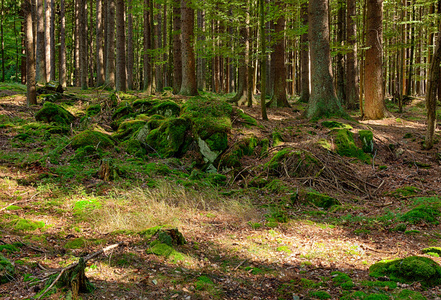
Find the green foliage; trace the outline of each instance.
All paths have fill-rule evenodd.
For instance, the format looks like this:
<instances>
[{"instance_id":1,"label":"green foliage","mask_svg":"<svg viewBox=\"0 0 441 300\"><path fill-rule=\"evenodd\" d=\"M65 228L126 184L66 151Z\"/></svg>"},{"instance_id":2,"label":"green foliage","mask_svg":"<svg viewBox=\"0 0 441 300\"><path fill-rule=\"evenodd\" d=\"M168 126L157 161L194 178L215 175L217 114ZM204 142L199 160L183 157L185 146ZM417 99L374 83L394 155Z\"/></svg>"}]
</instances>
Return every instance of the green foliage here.
<instances>
[{"instance_id":1,"label":"green foliage","mask_svg":"<svg viewBox=\"0 0 441 300\"><path fill-rule=\"evenodd\" d=\"M247 124L254 126L257 126L257 120L245 113L241 109L235 108L234 111L234 113L236 113L240 119L241 122Z\"/></svg>"},{"instance_id":2,"label":"green foliage","mask_svg":"<svg viewBox=\"0 0 441 300\"><path fill-rule=\"evenodd\" d=\"M412 256L407 258L388 261L382 261L372 265L369 269L370 274L369 275L375 278L387 276L392 280L404 283L420 282L425 287L430 287L441 284L441 268L437 263L430 259L425 257Z\"/></svg>"},{"instance_id":3,"label":"green foliage","mask_svg":"<svg viewBox=\"0 0 441 300\"><path fill-rule=\"evenodd\" d=\"M279 252L283 252L289 254L293 253L292 252L292 250L287 246L280 246L276 248L276 251Z\"/></svg>"},{"instance_id":4,"label":"green foliage","mask_svg":"<svg viewBox=\"0 0 441 300\"><path fill-rule=\"evenodd\" d=\"M311 291L309 294L309 296L314 298L321 299L328 299L332 298L330 294L324 291Z\"/></svg>"},{"instance_id":5,"label":"green foliage","mask_svg":"<svg viewBox=\"0 0 441 300\"><path fill-rule=\"evenodd\" d=\"M272 146L275 147L279 145L284 141L283 137L281 133L278 129L275 129L272 133L272 139L273 141Z\"/></svg>"},{"instance_id":6,"label":"green foliage","mask_svg":"<svg viewBox=\"0 0 441 300\"><path fill-rule=\"evenodd\" d=\"M185 255L177 251L172 247L166 244L164 244L158 241L155 241L150 244L150 249L149 247L146 251L147 253L165 257L169 259L171 261L175 263L180 261L184 261L187 257Z\"/></svg>"},{"instance_id":7,"label":"green foliage","mask_svg":"<svg viewBox=\"0 0 441 300\"><path fill-rule=\"evenodd\" d=\"M404 289L393 299L398 300L426 300L426 297L425 297L419 293L420 292Z\"/></svg>"},{"instance_id":8,"label":"green foliage","mask_svg":"<svg viewBox=\"0 0 441 300\"><path fill-rule=\"evenodd\" d=\"M128 120L121 122L116 133L113 134L113 137L118 140L126 140L130 138L141 128L146 124L146 122L142 120Z\"/></svg>"},{"instance_id":9,"label":"green foliage","mask_svg":"<svg viewBox=\"0 0 441 300\"><path fill-rule=\"evenodd\" d=\"M342 300L352 300L365 299L366 295L367 294L361 291L356 291L354 292L353 292L348 295L346 295L340 298Z\"/></svg>"},{"instance_id":10,"label":"green foliage","mask_svg":"<svg viewBox=\"0 0 441 300\"><path fill-rule=\"evenodd\" d=\"M5 245L0 245L0 252L4 252L11 253L18 252L19 250L19 249L16 244L3 244Z\"/></svg>"},{"instance_id":11,"label":"green foliage","mask_svg":"<svg viewBox=\"0 0 441 300\"><path fill-rule=\"evenodd\" d=\"M314 192L307 192L306 196L305 197L306 201L316 206L321 208L328 209L333 206L335 205L339 205L341 203L336 199L327 195L316 192L312 191Z\"/></svg>"},{"instance_id":12,"label":"green foliage","mask_svg":"<svg viewBox=\"0 0 441 300\"><path fill-rule=\"evenodd\" d=\"M390 300L390 297L384 294L369 294L371 295L367 295L364 299L365 300Z\"/></svg>"},{"instance_id":13,"label":"green foliage","mask_svg":"<svg viewBox=\"0 0 441 300\"><path fill-rule=\"evenodd\" d=\"M12 222L14 222L14 230L19 231L35 231L35 230L43 228L45 225L46 224L42 221L35 221L24 219L18 219Z\"/></svg>"},{"instance_id":14,"label":"green foliage","mask_svg":"<svg viewBox=\"0 0 441 300\"><path fill-rule=\"evenodd\" d=\"M197 278L199 279L198 280L195 284L195 289L198 290L206 290L208 286L209 287L210 287L215 284L214 283L209 277L205 276L201 276Z\"/></svg>"},{"instance_id":15,"label":"green foliage","mask_svg":"<svg viewBox=\"0 0 441 300\"><path fill-rule=\"evenodd\" d=\"M334 272L332 272L331 275L334 275L333 282L335 286L339 286L346 290L351 290L354 286L354 285L351 278L346 274L342 272L336 271Z\"/></svg>"},{"instance_id":16,"label":"green foliage","mask_svg":"<svg viewBox=\"0 0 441 300\"><path fill-rule=\"evenodd\" d=\"M64 125L68 126L74 121L75 117L68 111L60 106L57 105L50 102L45 102L42 109L37 112L34 118L38 121L50 123L52 122L60 125Z\"/></svg>"},{"instance_id":17,"label":"green foliage","mask_svg":"<svg viewBox=\"0 0 441 300\"><path fill-rule=\"evenodd\" d=\"M113 140L107 135L103 133L96 131L86 130L74 136L71 142L72 149L76 149L87 146L92 146L96 148L101 148L101 149L105 148L112 147L114 144Z\"/></svg>"},{"instance_id":18,"label":"green foliage","mask_svg":"<svg viewBox=\"0 0 441 300\"><path fill-rule=\"evenodd\" d=\"M438 208L437 208L433 206L420 205L405 213L400 218L400 220L411 224L415 224L424 222L429 223L436 225L439 224L438 218L441 214Z\"/></svg>"},{"instance_id":19,"label":"green foliage","mask_svg":"<svg viewBox=\"0 0 441 300\"><path fill-rule=\"evenodd\" d=\"M434 254L438 254L438 258L440 254L441 256L441 247L429 247L427 248L422 249L422 253L428 254L432 253Z\"/></svg>"},{"instance_id":20,"label":"green foliage","mask_svg":"<svg viewBox=\"0 0 441 300\"><path fill-rule=\"evenodd\" d=\"M92 160L93 159L98 159L102 157L102 150L90 145L87 145L87 146L79 148L75 151L75 155L73 156L72 161L75 161L80 163Z\"/></svg>"},{"instance_id":21,"label":"green foliage","mask_svg":"<svg viewBox=\"0 0 441 300\"><path fill-rule=\"evenodd\" d=\"M71 240L66 243L65 242L64 248L67 249L80 249L85 247L87 243L87 242L85 239L81 238L78 238Z\"/></svg>"},{"instance_id":22,"label":"green foliage","mask_svg":"<svg viewBox=\"0 0 441 300\"><path fill-rule=\"evenodd\" d=\"M363 281L360 283L364 286L369 287L386 287L389 289L396 289L397 287L397 283L394 281Z\"/></svg>"},{"instance_id":23,"label":"green foliage","mask_svg":"<svg viewBox=\"0 0 441 300\"><path fill-rule=\"evenodd\" d=\"M86 110L86 116L89 117L96 115L100 113L101 113L101 105L99 104L93 104L89 106L88 106Z\"/></svg>"},{"instance_id":24,"label":"green foliage","mask_svg":"<svg viewBox=\"0 0 441 300\"><path fill-rule=\"evenodd\" d=\"M419 192L420 192L420 189L417 188L412 186L403 186L405 187L397 188L395 191L391 192L391 195L397 198L406 198L414 196Z\"/></svg>"},{"instance_id":25,"label":"green foliage","mask_svg":"<svg viewBox=\"0 0 441 300\"><path fill-rule=\"evenodd\" d=\"M102 206L98 199L94 198L89 198L86 200L80 200L76 202L75 203L73 209L75 214L81 214L85 213L90 212L101 207Z\"/></svg>"},{"instance_id":26,"label":"green foliage","mask_svg":"<svg viewBox=\"0 0 441 300\"><path fill-rule=\"evenodd\" d=\"M344 129L352 129L352 125L351 127L350 125L335 121L324 121L320 124L324 127L331 129L337 129L335 128Z\"/></svg>"},{"instance_id":27,"label":"green foliage","mask_svg":"<svg viewBox=\"0 0 441 300\"><path fill-rule=\"evenodd\" d=\"M6 258L2 255L0 255L0 284L3 284L8 282L14 279L15 268L13 264Z\"/></svg>"},{"instance_id":28,"label":"green foliage","mask_svg":"<svg viewBox=\"0 0 441 300\"><path fill-rule=\"evenodd\" d=\"M343 156L358 158L360 160L366 163L369 163L371 159L369 155L368 155L361 149L356 146L353 136L353 133L346 129L336 129L333 131L335 135L335 141L336 149L337 153Z\"/></svg>"}]
</instances>

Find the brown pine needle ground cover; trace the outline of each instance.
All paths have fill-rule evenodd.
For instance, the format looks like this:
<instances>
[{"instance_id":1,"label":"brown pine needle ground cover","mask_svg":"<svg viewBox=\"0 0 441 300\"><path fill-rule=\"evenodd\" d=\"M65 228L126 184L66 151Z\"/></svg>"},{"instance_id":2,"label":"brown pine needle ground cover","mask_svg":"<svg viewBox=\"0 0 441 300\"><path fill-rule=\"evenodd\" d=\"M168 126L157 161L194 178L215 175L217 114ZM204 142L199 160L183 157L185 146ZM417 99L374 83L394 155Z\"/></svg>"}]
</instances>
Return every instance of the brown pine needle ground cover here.
<instances>
[{"instance_id":1,"label":"brown pine needle ground cover","mask_svg":"<svg viewBox=\"0 0 441 300\"><path fill-rule=\"evenodd\" d=\"M335 144L328 127L301 118L303 106L295 103L291 109L269 109L269 122L258 121L258 126L235 125L229 135L229 147L233 147L245 136L274 139L274 132L280 132L281 142L268 148L269 155L245 156L240 159L241 165L233 172L226 172L226 185L216 186L205 180L190 180L191 170L186 168L186 157L179 163L173 159L146 158L145 162L132 161L120 151L111 152L112 156L124 171L118 180L106 182L96 177L99 160L84 161L79 170L69 159L74 153L69 144L71 134L51 136L23 135L24 126L35 122L34 115L41 107L25 108L23 93L14 89L1 88L0 101L0 245L17 245L14 251L3 248L2 255L14 264L16 270L11 281L0 285L0 299L30 299L43 290L49 281L47 275L105 247L119 242L123 245L88 262L85 274L97 289L91 294L81 294L81 299L328 299L356 299L356 293L377 294L376 299L412 299L398 296L403 290L417 291L429 299L441 298L440 287L424 288L418 283L381 284L369 275L368 267L381 260L420 255L429 257L440 263L440 258L422 254L422 248L441 246L440 224L431 221L412 222L402 216L422 204L439 209L440 179L440 147L438 142L431 151L422 151L420 144L424 135L424 108L417 99L399 115L391 103L389 108L396 117L378 121L334 120L351 126L353 132L363 129L372 130L376 151L368 163L315 146L321 141L327 140L332 151ZM167 257L155 254L147 229L165 224L179 229L188 243L174 247L174 252ZM317 161L318 170L302 169L302 176L292 176L297 170L292 157L273 170L265 166L276 153L287 148L304 151ZM90 103L105 102L108 96L103 92L84 92L69 88L69 92L82 97L69 107L72 113L80 115ZM339 200L337 204L325 210L306 200L311 189ZM110 111L93 119L92 125L110 133ZM337 283L335 270L347 274L353 284L348 287ZM66 298L66 290L56 289L42 298L61 299ZM246 113L258 119L259 108L240 107Z\"/></svg>"}]
</instances>

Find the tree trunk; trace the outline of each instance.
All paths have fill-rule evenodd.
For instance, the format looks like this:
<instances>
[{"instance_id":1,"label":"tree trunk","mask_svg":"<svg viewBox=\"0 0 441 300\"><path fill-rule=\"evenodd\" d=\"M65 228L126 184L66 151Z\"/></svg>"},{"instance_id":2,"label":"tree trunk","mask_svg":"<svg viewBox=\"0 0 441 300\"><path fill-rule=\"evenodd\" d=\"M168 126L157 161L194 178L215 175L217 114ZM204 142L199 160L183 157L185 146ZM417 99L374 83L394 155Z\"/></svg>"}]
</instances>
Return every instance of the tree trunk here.
<instances>
[{"instance_id":1,"label":"tree trunk","mask_svg":"<svg viewBox=\"0 0 441 300\"><path fill-rule=\"evenodd\" d=\"M59 65L59 84L61 84L63 88L67 86L66 79L66 45L65 24L65 0L60 0L60 44Z\"/></svg>"},{"instance_id":2,"label":"tree trunk","mask_svg":"<svg viewBox=\"0 0 441 300\"><path fill-rule=\"evenodd\" d=\"M383 41L382 24L382 17L383 7L382 0L367 0L367 37L366 44L368 48L366 52L366 62L365 71L369 76L365 76L365 117L368 119L382 119L385 115L384 90L382 68L382 50Z\"/></svg>"},{"instance_id":3,"label":"tree trunk","mask_svg":"<svg viewBox=\"0 0 441 300\"><path fill-rule=\"evenodd\" d=\"M332 115L339 116L344 115L344 112L338 99L337 99L333 83L331 64L329 34L328 9L328 2L321 0L310 0L309 5L309 34L311 65L311 93L306 114L307 118L319 118L323 116L327 117Z\"/></svg>"},{"instance_id":4,"label":"tree trunk","mask_svg":"<svg viewBox=\"0 0 441 300\"><path fill-rule=\"evenodd\" d=\"M27 106L33 105L37 104L36 91L36 80L35 75L36 71L35 60L35 53L33 31L32 8L31 0L25 0L23 3L23 9L25 20L25 25L26 63L27 71L26 69L27 95Z\"/></svg>"},{"instance_id":5,"label":"tree trunk","mask_svg":"<svg viewBox=\"0 0 441 300\"><path fill-rule=\"evenodd\" d=\"M134 54L133 33L133 16L132 11L133 9L132 4L132 0L128 0L128 13L127 22L128 22L127 26L128 26L127 30L128 34L127 39L127 86L129 90L133 90L134 88L133 76L134 72Z\"/></svg>"},{"instance_id":6,"label":"tree trunk","mask_svg":"<svg viewBox=\"0 0 441 300\"><path fill-rule=\"evenodd\" d=\"M410 27L411 45L409 60L409 65L408 78L406 90L406 95L412 95L412 84L413 68L413 64L415 48L415 43L414 30L416 25L414 25ZM415 20L415 7L416 6L412 5L412 13L410 22L414 22L412 21Z\"/></svg>"},{"instance_id":7,"label":"tree trunk","mask_svg":"<svg viewBox=\"0 0 441 300\"><path fill-rule=\"evenodd\" d=\"M290 107L287 99L286 92L286 78L285 55L285 41L284 37L285 23L285 19L283 14L280 14L278 19L274 25L274 32L276 41L274 46L273 59L272 65L274 69L274 73L272 77L273 83L273 97L271 101L276 107ZM276 4L278 11L285 11L285 6L282 1L278 0Z\"/></svg>"},{"instance_id":8,"label":"tree trunk","mask_svg":"<svg viewBox=\"0 0 441 300\"><path fill-rule=\"evenodd\" d=\"M125 54L126 56L125 45L126 40L125 37L125 27L124 12L125 14L124 0L116 0L116 56L117 54L116 61L116 91L126 91L126 69Z\"/></svg>"},{"instance_id":9,"label":"tree trunk","mask_svg":"<svg viewBox=\"0 0 441 300\"><path fill-rule=\"evenodd\" d=\"M180 93L182 95L193 96L198 94L196 83L195 68L195 58L193 45L194 37L194 10L188 6L190 0L181 0L181 14L182 46L182 81Z\"/></svg>"},{"instance_id":10,"label":"tree trunk","mask_svg":"<svg viewBox=\"0 0 441 300\"><path fill-rule=\"evenodd\" d=\"M238 77L238 86L236 95L227 101L231 103L244 104L247 99L248 86L247 88L248 78L247 73L248 69L246 60L247 52L246 46L249 38L248 33L249 35L248 29L246 24L243 24L239 30L240 36L240 43L242 51L239 56Z\"/></svg>"},{"instance_id":11,"label":"tree trunk","mask_svg":"<svg viewBox=\"0 0 441 300\"><path fill-rule=\"evenodd\" d=\"M345 82L344 57L343 53L345 26L345 15L346 9L345 0L338 0L338 14L337 19L338 17L337 28L337 41L339 49L338 48L338 53L336 57L337 69L337 81L336 85L337 89L336 94L337 92L337 97L341 103L346 103Z\"/></svg>"},{"instance_id":12,"label":"tree trunk","mask_svg":"<svg viewBox=\"0 0 441 300\"><path fill-rule=\"evenodd\" d=\"M308 26L308 3L306 1L302 3L300 12L302 20L303 29L305 32L301 37L300 43L301 51L300 55L301 67L301 89L300 102L306 103L309 101L310 91L309 71L310 67L309 51Z\"/></svg>"},{"instance_id":13,"label":"tree trunk","mask_svg":"<svg viewBox=\"0 0 441 300\"><path fill-rule=\"evenodd\" d=\"M52 56L51 49L51 38L50 40L51 34L50 30L51 24L51 6L49 2L51 0L45 0L44 7L45 14L44 39L45 55L46 77L46 82L49 82L51 79L51 54Z\"/></svg>"},{"instance_id":14,"label":"tree trunk","mask_svg":"<svg viewBox=\"0 0 441 300\"><path fill-rule=\"evenodd\" d=\"M3 24L4 22L4 0L1 0L1 10L0 15L1 19L0 20L0 44L1 48L2 74L0 81L4 82L5 80L5 59L4 32ZM14 25L15 27L15 23L14 21Z\"/></svg>"},{"instance_id":15,"label":"tree trunk","mask_svg":"<svg viewBox=\"0 0 441 300\"><path fill-rule=\"evenodd\" d=\"M44 25L43 2L43 0L37 0L37 9L36 13L37 23L37 42L36 57L37 55L36 62L36 80L42 83L46 83L46 76L45 55L45 51L44 42L45 36Z\"/></svg>"},{"instance_id":16,"label":"tree trunk","mask_svg":"<svg viewBox=\"0 0 441 300\"><path fill-rule=\"evenodd\" d=\"M425 138L424 149L432 149L434 141L434 136L436 125L436 109L437 95L439 87L440 74L441 54L441 31L439 31L437 37L435 50L432 59L427 81L428 85L426 95L427 121L427 129Z\"/></svg>"},{"instance_id":17,"label":"tree trunk","mask_svg":"<svg viewBox=\"0 0 441 300\"><path fill-rule=\"evenodd\" d=\"M103 34L103 4L102 0L96 0L96 67L97 73L96 86L102 86L105 82L104 73L104 57Z\"/></svg>"},{"instance_id":18,"label":"tree trunk","mask_svg":"<svg viewBox=\"0 0 441 300\"><path fill-rule=\"evenodd\" d=\"M86 0L80 0L79 5L79 42L80 52L79 56L80 64L80 80L81 88L84 90L88 88L87 78L88 74L87 57L87 39L86 22L87 18L86 11Z\"/></svg>"},{"instance_id":19,"label":"tree trunk","mask_svg":"<svg viewBox=\"0 0 441 300\"><path fill-rule=\"evenodd\" d=\"M206 89L205 88L205 73L206 63L205 58L202 57L202 55L199 55L197 59L197 89L202 90ZM199 33L197 38L198 42L202 44L203 43L201 42L205 40L204 29L205 31L204 11L203 11L199 9L197 12L197 24ZM200 46L199 50L203 52L202 46Z\"/></svg>"},{"instance_id":20,"label":"tree trunk","mask_svg":"<svg viewBox=\"0 0 441 300\"><path fill-rule=\"evenodd\" d=\"M359 80L357 56L357 38L356 23L354 19L356 16L356 0L347 0L347 37L348 47L350 50L347 54L347 60L346 71L347 75L346 80L346 105L347 109L355 109L359 102Z\"/></svg>"},{"instance_id":21,"label":"tree trunk","mask_svg":"<svg viewBox=\"0 0 441 300\"><path fill-rule=\"evenodd\" d=\"M265 21L265 17L264 0L258 0L259 5L260 37L261 59L260 66L261 70L260 74L261 84L261 112L263 121L268 119L266 108L266 83L267 63L266 46Z\"/></svg>"},{"instance_id":22,"label":"tree trunk","mask_svg":"<svg viewBox=\"0 0 441 300\"><path fill-rule=\"evenodd\" d=\"M163 91L163 85L162 60L162 50L163 52L162 43L162 23L161 8L161 4L157 4L156 11L157 12L155 17L156 21L155 30L155 35L156 39L154 40L155 44L156 53L155 60L155 89L158 93Z\"/></svg>"},{"instance_id":23,"label":"tree trunk","mask_svg":"<svg viewBox=\"0 0 441 300\"><path fill-rule=\"evenodd\" d=\"M115 49L115 0L107 0L107 33L106 64L106 85L113 89L115 86L115 55L114 51Z\"/></svg>"},{"instance_id":24,"label":"tree trunk","mask_svg":"<svg viewBox=\"0 0 441 300\"><path fill-rule=\"evenodd\" d=\"M180 1L175 0L173 4L173 94L178 94L181 88L182 78L182 68L181 45L181 22L180 5Z\"/></svg>"},{"instance_id":25,"label":"tree trunk","mask_svg":"<svg viewBox=\"0 0 441 300\"><path fill-rule=\"evenodd\" d=\"M149 11L150 11L150 2L154 0L144 0L144 11L143 9L144 21L143 39L144 53L143 57L144 61L144 65L143 67L144 73L144 78L143 89L148 93L146 94L151 94L152 90L152 70L151 55L149 52L151 49L151 27Z\"/></svg>"}]
</instances>

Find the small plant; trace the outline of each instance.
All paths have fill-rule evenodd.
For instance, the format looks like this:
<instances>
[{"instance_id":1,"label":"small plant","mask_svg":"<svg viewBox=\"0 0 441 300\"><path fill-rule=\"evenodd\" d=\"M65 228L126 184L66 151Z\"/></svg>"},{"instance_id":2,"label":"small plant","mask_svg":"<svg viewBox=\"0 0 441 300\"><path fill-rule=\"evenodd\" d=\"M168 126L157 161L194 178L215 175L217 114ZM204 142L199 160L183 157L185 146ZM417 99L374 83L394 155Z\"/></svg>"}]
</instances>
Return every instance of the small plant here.
<instances>
[{"instance_id":1,"label":"small plant","mask_svg":"<svg viewBox=\"0 0 441 300\"><path fill-rule=\"evenodd\" d=\"M331 297L332 296L328 293L324 291L312 291L308 294L312 297L319 299L330 299Z\"/></svg>"}]
</instances>

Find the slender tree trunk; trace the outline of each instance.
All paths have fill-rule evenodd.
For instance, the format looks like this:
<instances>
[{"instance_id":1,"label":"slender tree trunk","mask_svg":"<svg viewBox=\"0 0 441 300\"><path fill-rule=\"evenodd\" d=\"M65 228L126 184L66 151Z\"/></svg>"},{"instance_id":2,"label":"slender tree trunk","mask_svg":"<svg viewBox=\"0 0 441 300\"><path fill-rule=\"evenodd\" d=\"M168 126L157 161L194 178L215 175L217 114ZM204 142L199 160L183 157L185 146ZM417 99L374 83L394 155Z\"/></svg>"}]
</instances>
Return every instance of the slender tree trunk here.
<instances>
[{"instance_id":1,"label":"slender tree trunk","mask_svg":"<svg viewBox=\"0 0 441 300\"><path fill-rule=\"evenodd\" d=\"M346 98L345 87L346 89L345 79L344 56L341 49L339 49L336 59L337 65L337 82L336 86L337 86L336 90L337 96L341 103L346 103ZM338 17L337 34L337 42L339 47L343 48L345 28L345 15L346 9L345 0L338 0L338 14L337 19Z\"/></svg>"},{"instance_id":2,"label":"slender tree trunk","mask_svg":"<svg viewBox=\"0 0 441 300\"><path fill-rule=\"evenodd\" d=\"M181 0L181 14L182 46L182 81L180 93L182 95L193 96L198 94L196 83L195 68L195 58L193 45L194 37L194 11L189 5L189 0Z\"/></svg>"},{"instance_id":3,"label":"slender tree trunk","mask_svg":"<svg viewBox=\"0 0 441 300\"><path fill-rule=\"evenodd\" d=\"M238 77L238 86L237 91L235 96L227 101L231 103L242 104L246 102L248 89L247 86L248 80L247 71L248 69L246 60L247 52L246 45L249 38L248 36L249 32L248 31L247 24L243 24L239 29L240 39L240 43L242 51L239 56Z\"/></svg>"},{"instance_id":4,"label":"slender tree trunk","mask_svg":"<svg viewBox=\"0 0 441 300\"><path fill-rule=\"evenodd\" d=\"M411 44L409 60L409 64L408 79L406 89L406 95L412 95L412 84L413 68L413 64L415 48L415 42L414 31L415 25L410 27L410 36ZM415 7L416 6L412 5L412 13L410 22L414 21L415 19Z\"/></svg>"},{"instance_id":5,"label":"slender tree trunk","mask_svg":"<svg viewBox=\"0 0 441 300\"><path fill-rule=\"evenodd\" d=\"M202 90L206 89L205 88L205 73L206 63L205 58L202 57L202 55L199 55L197 59L197 89ZM200 33L197 38L198 42L198 43L203 44L201 43L205 40L204 29L205 31L204 11L198 9L197 14L197 25ZM200 51L203 51L201 46L199 47Z\"/></svg>"},{"instance_id":6,"label":"slender tree trunk","mask_svg":"<svg viewBox=\"0 0 441 300\"><path fill-rule=\"evenodd\" d=\"M96 86L102 86L105 81L104 73L105 75L104 68L104 57L103 34L103 4L102 0L96 0L96 67L97 73Z\"/></svg>"},{"instance_id":7,"label":"slender tree trunk","mask_svg":"<svg viewBox=\"0 0 441 300\"><path fill-rule=\"evenodd\" d=\"M366 61L365 72L370 75L365 77L365 117L368 119L381 119L385 116L384 93L382 66L383 56L382 58L383 46L382 17L383 9L382 0L368 0L367 5L367 37L366 44L368 48L366 52Z\"/></svg>"},{"instance_id":8,"label":"slender tree trunk","mask_svg":"<svg viewBox=\"0 0 441 300\"><path fill-rule=\"evenodd\" d=\"M180 0L175 0L173 4L173 73L173 93L178 94L181 88L182 78L182 68L181 45L181 23L180 4Z\"/></svg>"},{"instance_id":9,"label":"slender tree trunk","mask_svg":"<svg viewBox=\"0 0 441 300\"><path fill-rule=\"evenodd\" d=\"M357 38L356 23L354 19L356 15L356 0L347 0L347 37L348 47L350 50L347 54L347 60L346 71L347 75L346 90L346 105L347 109L352 109L356 108L359 102L359 80L357 56Z\"/></svg>"},{"instance_id":10,"label":"slender tree trunk","mask_svg":"<svg viewBox=\"0 0 441 300\"><path fill-rule=\"evenodd\" d=\"M127 30L128 34L127 39L127 86L129 90L133 90L134 88L133 76L134 72L134 54L133 33L133 15L132 11L133 9L132 4L132 0L128 0L128 13L127 22L128 22L127 26L128 26Z\"/></svg>"},{"instance_id":11,"label":"slender tree trunk","mask_svg":"<svg viewBox=\"0 0 441 300\"><path fill-rule=\"evenodd\" d=\"M36 74L34 41L33 32L32 7L31 0L25 0L23 3L23 9L25 20L25 28L26 50L26 63L27 69L26 73L27 91L27 106L33 105L37 104L36 91L36 81L35 74Z\"/></svg>"},{"instance_id":12,"label":"slender tree trunk","mask_svg":"<svg viewBox=\"0 0 441 300\"><path fill-rule=\"evenodd\" d=\"M60 84L64 87L66 87L67 83L66 82L66 45L65 24L65 0L60 0L60 44L59 65L59 84Z\"/></svg>"},{"instance_id":13,"label":"slender tree trunk","mask_svg":"<svg viewBox=\"0 0 441 300\"><path fill-rule=\"evenodd\" d=\"M43 0L37 0L37 9L36 13L37 23L37 47L36 51L37 55L36 68L37 73L36 75L36 79L38 82L45 83L46 81L46 77L45 54L45 49L44 42L45 36L44 25L43 2Z\"/></svg>"},{"instance_id":14,"label":"slender tree trunk","mask_svg":"<svg viewBox=\"0 0 441 300\"><path fill-rule=\"evenodd\" d=\"M260 36L261 58L260 68L261 70L260 74L261 80L261 86L260 88L261 92L261 112L263 121L268 119L266 108L266 80L267 66L266 43L265 13L264 4L264 0L258 0L259 6Z\"/></svg>"},{"instance_id":15,"label":"slender tree trunk","mask_svg":"<svg viewBox=\"0 0 441 300\"><path fill-rule=\"evenodd\" d=\"M116 91L126 91L126 78L125 45L126 41L125 36L125 29L124 12L125 14L124 0L116 0L116 55L117 53L116 62Z\"/></svg>"},{"instance_id":16,"label":"slender tree trunk","mask_svg":"<svg viewBox=\"0 0 441 300\"><path fill-rule=\"evenodd\" d=\"M26 31L25 33L26 25L25 12L22 5L22 7L23 19L21 23L22 23L21 30L21 36L23 37L21 40L22 47L21 52L21 67L20 65L21 73L21 84L26 84L26 67L27 69L26 62ZM31 19L33 14L31 10ZM33 44L35 44L34 42L33 40Z\"/></svg>"},{"instance_id":17,"label":"slender tree trunk","mask_svg":"<svg viewBox=\"0 0 441 300\"><path fill-rule=\"evenodd\" d=\"M115 86L115 0L107 0L107 37L106 60L106 85L113 89Z\"/></svg>"},{"instance_id":18,"label":"slender tree trunk","mask_svg":"<svg viewBox=\"0 0 441 300\"><path fill-rule=\"evenodd\" d=\"M88 74L87 57L87 42L86 19L87 21L86 14L86 0L80 0L79 5L79 44L80 50L79 54L80 68L80 83L83 90L88 88L87 78Z\"/></svg>"},{"instance_id":19,"label":"slender tree trunk","mask_svg":"<svg viewBox=\"0 0 441 300\"><path fill-rule=\"evenodd\" d=\"M344 112L338 99L337 99L335 90L333 84L330 51L329 28L328 13L328 2L321 0L310 0L309 5L309 35L311 62L311 93L306 114L307 118L318 118L324 116L328 116L335 115L339 116L344 115Z\"/></svg>"},{"instance_id":20,"label":"slender tree trunk","mask_svg":"<svg viewBox=\"0 0 441 300\"><path fill-rule=\"evenodd\" d=\"M1 48L2 72L2 76L0 81L4 82L5 80L5 72L6 74L5 67L5 56L4 33L3 25L4 21L4 0L1 0L1 10L0 15L1 19L0 20L0 44ZM14 25L15 27L15 23L14 21Z\"/></svg>"},{"instance_id":21,"label":"slender tree trunk","mask_svg":"<svg viewBox=\"0 0 441 300\"><path fill-rule=\"evenodd\" d=\"M45 0L44 7L45 14L44 39L45 55L46 77L46 82L49 82L51 79L51 71L52 73L51 66L51 41L50 36L51 34L50 30L51 24L51 6L49 2L51 0Z\"/></svg>"},{"instance_id":22,"label":"slender tree trunk","mask_svg":"<svg viewBox=\"0 0 441 300\"><path fill-rule=\"evenodd\" d=\"M305 32L301 37L300 43L301 51L300 55L301 65L301 90L300 101L306 104L309 100L310 92L310 83L309 78L310 74L309 70L310 70L309 48L308 29L308 2L306 1L301 4L301 8L300 13L301 15L303 28Z\"/></svg>"},{"instance_id":23,"label":"slender tree trunk","mask_svg":"<svg viewBox=\"0 0 441 300\"><path fill-rule=\"evenodd\" d=\"M79 86L81 85L80 63L80 10L81 0L74 0L75 4L74 12L75 16L75 29L74 36L75 42L74 40L75 46L74 44L75 49L74 56L74 85L78 87Z\"/></svg>"},{"instance_id":24,"label":"slender tree trunk","mask_svg":"<svg viewBox=\"0 0 441 300\"><path fill-rule=\"evenodd\" d=\"M50 50L51 54L50 63L51 72L50 79L51 81L55 81L56 75L56 57L55 53L56 53L55 47L56 49L55 40L55 0L50 0L51 13L50 16Z\"/></svg>"},{"instance_id":25,"label":"slender tree trunk","mask_svg":"<svg viewBox=\"0 0 441 300\"><path fill-rule=\"evenodd\" d=\"M144 72L144 78L143 89L148 93L146 94L151 94L152 90L152 68L151 55L149 52L151 49L151 35L150 10L150 2L154 0L144 0L144 12L143 10L144 18L143 40L144 54L143 56L144 64L143 68Z\"/></svg>"}]
</instances>

